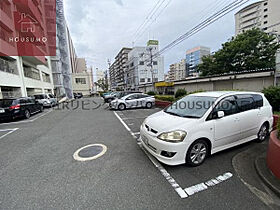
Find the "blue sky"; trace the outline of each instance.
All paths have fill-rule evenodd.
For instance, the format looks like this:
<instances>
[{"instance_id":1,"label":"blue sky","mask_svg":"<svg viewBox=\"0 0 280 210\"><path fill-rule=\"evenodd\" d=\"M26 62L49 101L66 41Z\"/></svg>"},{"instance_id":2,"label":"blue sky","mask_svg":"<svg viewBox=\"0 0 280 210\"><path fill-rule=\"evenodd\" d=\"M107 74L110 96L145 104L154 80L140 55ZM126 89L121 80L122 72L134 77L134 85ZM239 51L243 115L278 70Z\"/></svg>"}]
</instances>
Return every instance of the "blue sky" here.
<instances>
[{"instance_id":1,"label":"blue sky","mask_svg":"<svg viewBox=\"0 0 280 210\"><path fill-rule=\"evenodd\" d=\"M135 33L158 0L64 0L66 17L70 31L78 56L86 58L88 66L105 70L107 67L107 59L113 60L116 55L122 47L132 47ZM228 3L233 2L233 0L205 0L201 1L193 0L166 0L161 6L168 5L157 19L153 16L151 26L144 30L143 34L135 43L136 46L145 46L148 39L155 39L159 40L161 48L165 46L207 17ZM212 25L206 28L194 36L186 40L171 50L167 51L164 55L165 63L165 72L167 72L170 64L177 62L185 57L186 50L201 45L210 47L213 52L220 48L222 44L233 36L235 28L234 23L234 15L236 11L233 11ZM252 0L248 3L256 2L256 0Z\"/></svg>"}]
</instances>

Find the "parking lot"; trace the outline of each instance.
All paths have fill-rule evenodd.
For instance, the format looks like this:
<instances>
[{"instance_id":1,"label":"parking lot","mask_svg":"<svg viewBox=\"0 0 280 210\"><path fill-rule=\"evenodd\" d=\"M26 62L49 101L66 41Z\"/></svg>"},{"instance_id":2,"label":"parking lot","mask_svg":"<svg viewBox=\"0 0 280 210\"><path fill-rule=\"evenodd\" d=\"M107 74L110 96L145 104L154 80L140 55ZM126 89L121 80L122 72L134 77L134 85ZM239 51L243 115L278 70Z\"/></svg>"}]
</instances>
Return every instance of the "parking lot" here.
<instances>
[{"instance_id":1,"label":"parking lot","mask_svg":"<svg viewBox=\"0 0 280 210\"><path fill-rule=\"evenodd\" d=\"M0 209L136 209L184 209L188 208L201 209L268 209L267 205L248 188L241 180L232 163L232 159L238 154L258 145L254 142L216 154L206 160L204 164L195 168L184 165L171 167L160 163L143 149L139 140L139 128L146 117L161 110L160 108L117 111L109 110L108 105L104 104L100 98L86 99L95 101L89 109L84 109L80 107L73 109L50 109L27 120L0 124ZM107 150L101 157L90 161L78 161L72 157L78 149L91 144L101 144L106 146Z\"/></svg>"}]
</instances>

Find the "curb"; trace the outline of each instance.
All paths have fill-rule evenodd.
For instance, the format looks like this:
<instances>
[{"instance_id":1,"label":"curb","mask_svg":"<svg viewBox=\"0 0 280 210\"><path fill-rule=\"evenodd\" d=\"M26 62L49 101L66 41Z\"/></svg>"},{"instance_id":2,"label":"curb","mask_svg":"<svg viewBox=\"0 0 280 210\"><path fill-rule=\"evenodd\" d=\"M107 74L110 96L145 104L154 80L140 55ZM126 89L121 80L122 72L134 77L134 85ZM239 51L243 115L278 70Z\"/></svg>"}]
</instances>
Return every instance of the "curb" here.
<instances>
[{"instance_id":1,"label":"curb","mask_svg":"<svg viewBox=\"0 0 280 210\"><path fill-rule=\"evenodd\" d=\"M266 159L263 157L257 157L254 162L254 165L258 175L265 184L279 197L280 197L280 180L275 177L268 168L266 164Z\"/></svg>"}]
</instances>

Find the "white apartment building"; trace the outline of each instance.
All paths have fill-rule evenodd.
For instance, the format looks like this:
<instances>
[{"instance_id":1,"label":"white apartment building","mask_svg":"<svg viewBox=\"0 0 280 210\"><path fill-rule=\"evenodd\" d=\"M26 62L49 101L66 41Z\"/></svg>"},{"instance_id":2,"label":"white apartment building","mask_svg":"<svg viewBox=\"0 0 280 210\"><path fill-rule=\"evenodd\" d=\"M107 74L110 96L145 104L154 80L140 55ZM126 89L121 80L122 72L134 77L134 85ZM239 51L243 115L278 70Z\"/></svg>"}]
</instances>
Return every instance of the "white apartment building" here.
<instances>
[{"instance_id":1,"label":"white apartment building","mask_svg":"<svg viewBox=\"0 0 280 210\"><path fill-rule=\"evenodd\" d=\"M73 73L72 76L72 80L73 92L76 93L82 93L84 95L90 95L92 91L92 72L84 71L85 72Z\"/></svg>"},{"instance_id":2,"label":"white apartment building","mask_svg":"<svg viewBox=\"0 0 280 210\"><path fill-rule=\"evenodd\" d=\"M46 61L43 62L35 57L4 56L0 58L0 98L19 97L31 96L38 93L54 93L54 88L52 74L50 57L45 57Z\"/></svg>"},{"instance_id":3,"label":"white apartment building","mask_svg":"<svg viewBox=\"0 0 280 210\"><path fill-rule=\"evenodd\" d=\"M242 9L238 12L235 15L235 31L236 35L251 29L254 28L259 28L263 30L268 33L271 32L276 32L280 35L280 1L278 0L263 0L249 5Z\"/></svg>"},{"instance_id":4,"label":"white apartment building","mask_svg":"<svg viewBox=\"0 0 280 210\"><path fill-rule=\"evenodd\" d=\"M100 80L103 80L105 83L105 72L97 68L96 69L93 75L95 76L93 76L94 80L92 81L96 82ZM93 83L94 89L95 94L97 92L103 91L100 87L94 84Z\"/></svg>"},{"instance_id":5,"label":"white apartment building","mask_svg":"<svg viewBox=\"0 0 280 210\"><path fill-rule=\"evenodd\" d=\"M164 81L164 58L161 56L153 58L152 67L150 60L151 54L154 55L159 51L159 45L158 41L154 40L149 40L146 47L134 47L128 54L127 70L125 73L125 81L126 85L125 85L127 90L138 90L139 85L160 81Z\"/></svg>"},{"instance_id":6,"label":"white apartment building","mask_svg":"<svg viewBox=\"0 0 280 210\"><path fill-rule=\"evenodd\" d=\"M184 59L183 58L180 62L176 63L170 65L168 73L168 80L170 81L174 81L181 80L186 78L186 60Z\"/></svg>"}]
</instances>

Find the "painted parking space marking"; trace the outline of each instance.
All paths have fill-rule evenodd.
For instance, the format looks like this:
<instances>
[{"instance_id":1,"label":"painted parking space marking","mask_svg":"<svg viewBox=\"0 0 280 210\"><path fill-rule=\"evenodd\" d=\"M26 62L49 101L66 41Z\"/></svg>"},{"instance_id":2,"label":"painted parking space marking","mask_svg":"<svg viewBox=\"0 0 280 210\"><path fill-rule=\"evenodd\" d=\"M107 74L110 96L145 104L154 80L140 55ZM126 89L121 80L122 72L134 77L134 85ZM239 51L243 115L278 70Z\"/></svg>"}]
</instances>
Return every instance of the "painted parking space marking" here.
<instances>
[{"instance_id":1,"label":"painted parking space marking","mask_svg":"<svg viewBox=\"0 0 280 210\"><path fill-rule=\"evenodd\" d=\"M0 130L0 136L1 134L0 139L2 139L7 136L19 129L20 128L12 128L14 129L10 129ZM4 133L2 136L1 133Z\"/></svg>"},{"instance_id":2,"label":"painted parking space marking","mask_svg":"<svg viewBox=\"0 0 280 210\"><path fill-rule=\"evenodd\" d=\"M214 186L223 182L224 182L234 176L233 175L233 174L229 172L225 173L222 175L220 175L215 178L209 179L208 181L191 186L184 189L179 185L176 181L161 164L158 160L149 153L142 145L142 141L138 138L136 136L138 135L139 137L140 133L141 132L137 132L133 133L131 129L123 120L128 118L121 118L118 114L117 112L114 112L115 115L123 125L129 132L137 141L137 143L139 146L144 152L148 157L153 164L172 187L179 196L181 199L187 198L195 194L209 189Z\"/></svg>"},{"instance_id":3,"label":"painted parking space marking","mask_svg":"<svg viewBox=\"0 0 280 210\"><path fill-rule=\"evenodd\" d=\"M26 120L15 122L1 123L0 125L7 125L18 124L27 123L31 123L39 119L53 111L53 109L52 109L47 112L40 115L33 119Z\"/></svg>"}]
</instances>

